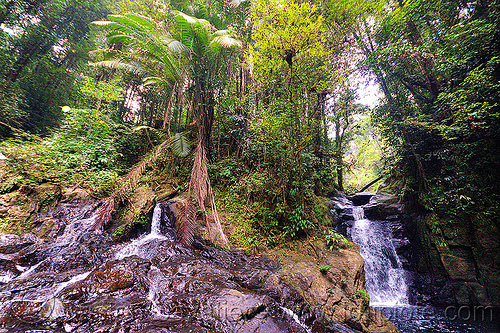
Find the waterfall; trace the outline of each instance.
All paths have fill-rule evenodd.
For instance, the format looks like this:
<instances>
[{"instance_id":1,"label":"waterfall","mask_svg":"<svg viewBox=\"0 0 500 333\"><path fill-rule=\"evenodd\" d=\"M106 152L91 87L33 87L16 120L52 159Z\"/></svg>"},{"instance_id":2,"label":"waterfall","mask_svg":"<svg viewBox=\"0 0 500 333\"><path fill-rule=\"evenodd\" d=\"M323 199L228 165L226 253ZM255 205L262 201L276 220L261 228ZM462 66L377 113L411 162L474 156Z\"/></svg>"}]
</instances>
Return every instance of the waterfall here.
<instances>
[{"instance_id":1,"label":"waterfall","mask_svg":"<svg viewBox=\"0 0 500 333\"><path fill-rule=\"evenodd\" d=\"M403 268L393 243L393 238L391 230L381 221L371 221L365 218L364 210L363 206L352 206L354 221L351 231L352 240L359 246L361 254L365 262L365 269L366 287L370 297L370 306L384 306L409 304L408 297L408 283L405 270Z\"/></svg>"},{"instance_id":2,"label":"waterfall","mask_svg":"<svg viewBox=\"0 0 500 333\"><path fill-rule=\"evenodd\" d=\"M116 259L122 259L134 255L138 255L139 257L147 259L149 252L147 244L156 241L161 241L167 239L167 237L163 236L161 232L162 212L161 203L157 203L155 207L153 213L151 224L151 232L136 239L131 242L121 249L116 255Z\"/></svg>"}]
</instances>

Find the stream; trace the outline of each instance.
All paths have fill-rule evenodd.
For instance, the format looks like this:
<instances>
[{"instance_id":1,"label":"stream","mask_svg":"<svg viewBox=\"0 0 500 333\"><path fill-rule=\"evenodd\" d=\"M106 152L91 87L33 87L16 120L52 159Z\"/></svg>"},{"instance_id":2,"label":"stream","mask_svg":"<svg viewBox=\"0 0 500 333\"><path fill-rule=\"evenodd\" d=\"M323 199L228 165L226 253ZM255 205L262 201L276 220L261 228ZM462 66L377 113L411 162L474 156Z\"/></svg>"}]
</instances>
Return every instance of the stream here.
<instances>
[{"instance_id":1,"label":"stream","mask_svg":"<svg viewBox=\"0 0 500 333\"><path fill-rule=\"evenodd\" d=\"M353 201L346 197L338 197L333 199L341 215L346 221L337 227L337 231L342 233L358 245L362 256L365 262L365 270L366 288L370 296L370 306L380 311L403 333L425 332L432 333L500 333L499 319L493 309L485 307L467 307L451 306L447 308L439 308L431 306L416 306L410 301L411 297L412 274L405 269L403 263L406 259L400 255L409 247L409 241L401 231L404 227L396 215L390 216L382 220L371 220L365 217L365 210L375 208L379 203L375 195L363 193L361 197L366 199Z\"/></svg>"},{"instance_id":2,"label":"stream","mask_svg":"<svg viewBox=\"0 0 500 333\"><path fill-rule=\"evenodd\" d=\"M238 251L222 251L206 245L199 241L188 247L177 242L174 229L175 219L171 203L157 203L153 211L150 230L136 238L122 243L113 242L108 232L99 234L91 230L98 203L81 207L69 204L63 205L49 216L55 224L49 240L29 238L6 240L0 250L0 332L241 332L290 332L303 333L314 332L311 328L320 314L310 310L306 302L297 293L267 279L278 267L267 259L249 257ZM346 327L344 332L355 332Z\"/></svg>"}]
</instances>

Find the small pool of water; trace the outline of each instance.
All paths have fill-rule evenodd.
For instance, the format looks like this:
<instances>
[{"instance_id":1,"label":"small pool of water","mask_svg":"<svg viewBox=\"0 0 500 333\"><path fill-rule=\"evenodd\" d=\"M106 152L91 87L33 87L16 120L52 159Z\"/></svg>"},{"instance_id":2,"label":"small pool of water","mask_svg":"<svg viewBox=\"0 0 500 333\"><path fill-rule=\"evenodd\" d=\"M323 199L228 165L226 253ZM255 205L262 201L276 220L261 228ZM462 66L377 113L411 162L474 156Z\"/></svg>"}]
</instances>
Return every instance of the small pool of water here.
<instances>
[{"instance_id":1,"label":"small pool of water","mask_svg":"<svg viewBox=\"0 0 500 333\"><path fill-rule=\"evenodd\" d=\"M500 314L498 309L479 307L455 307L441 308L418 306L404 305L406 306L371 306L381 312L403 333L470 333L500 333Z\"/></svg>"}]
</instances>

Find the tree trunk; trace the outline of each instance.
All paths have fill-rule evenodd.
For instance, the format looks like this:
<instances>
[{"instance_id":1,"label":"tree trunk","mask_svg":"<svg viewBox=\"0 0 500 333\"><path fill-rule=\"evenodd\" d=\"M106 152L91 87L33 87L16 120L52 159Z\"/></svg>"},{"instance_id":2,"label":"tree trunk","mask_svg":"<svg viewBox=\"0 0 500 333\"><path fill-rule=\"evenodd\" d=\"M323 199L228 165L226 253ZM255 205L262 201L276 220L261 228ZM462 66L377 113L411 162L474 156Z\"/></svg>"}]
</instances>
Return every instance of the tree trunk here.
<instances>
[{"instance_id":1,"label":"tree trunk","mask_svg":"<svg viewBox=\"0 0 500 333\"><path fill-rule=\"evenodd\" d=\"M339 191L344 191L343 182L343 173L342 158L338 158L337 161L337 179Z\"/></svg>"},{"instance_id":2,"label":"tree trunk","mask_svg":"<svg viewBox=\"0 0 500 333\"><path fill-rule=\"evenodd\" d=\"M436 76L434 69L434 62L431 58L422 56L417 56L416 59L418 64L422 71L422 75L423 75L427 82L427 90L430 92L432 101L436 100L439 94L439 83ZM408 36L410 43L416 46L420 47L424 47L424 41L421 34L419 29L413 20L409 18L406 23L408 24L409 31L408 32ZM401 8L405 5L402 0L398 0L399 5Z\"/></svg>"}]
</instances>

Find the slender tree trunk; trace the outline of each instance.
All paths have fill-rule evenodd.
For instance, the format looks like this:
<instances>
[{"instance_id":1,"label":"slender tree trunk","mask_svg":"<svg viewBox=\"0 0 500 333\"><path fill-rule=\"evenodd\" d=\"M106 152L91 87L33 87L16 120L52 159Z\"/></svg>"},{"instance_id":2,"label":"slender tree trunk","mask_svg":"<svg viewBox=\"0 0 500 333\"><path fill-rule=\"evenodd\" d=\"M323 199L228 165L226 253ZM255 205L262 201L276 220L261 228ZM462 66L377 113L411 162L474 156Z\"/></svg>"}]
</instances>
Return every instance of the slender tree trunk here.
<instances>
[{"instance_id":1,"label":"slender tree trunk","mask_svg":"<svg viewBox=\"0 0 500 333\"><path fill-rule=\"evenodd\" d=\"M178 85L176 81L172 87L172 88L167 105L165 109L164 116L163 124L162 127L164 130L167 129L168 136L170 136L170 128L169 119L170 111L173 101L175 92Z\"/></svg>"},{"instance_id":2,"label":"slender tree trunk","mask_svg":"<svg viewBox=\"0 0 500 333\"><path fill-rule=\"evenodd\" d=\"M423 75L427 82L427 90L431 93L431 97L432 101L436 100L439 94L439 83L436 75L434 69L434 62L431 58L423 56L417 56L416 60L420 67ZM420 47L424 47L424 41L421 34L419 29L415 23L410 17L406 22L408 25L409 30L408 33L408 38L411 44ZM401 8L405 5L402 0L398 0L398 3Z\"/></svg>"},{"instance_id":3,"label":"slender tree trunk","mask_svg":"<svg viewBox=\"0 0 500 333\"><path fill-rule=\"evenodd\" d=\"M337 184L339 191L344 191L343 182L343 166L342 141L342 137L340 129L340 122L336 120L335 129L335 135L336 133L335 142L335 158L336 162L337 178Z\"/></svg>"}]
</instances>

